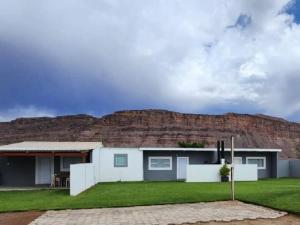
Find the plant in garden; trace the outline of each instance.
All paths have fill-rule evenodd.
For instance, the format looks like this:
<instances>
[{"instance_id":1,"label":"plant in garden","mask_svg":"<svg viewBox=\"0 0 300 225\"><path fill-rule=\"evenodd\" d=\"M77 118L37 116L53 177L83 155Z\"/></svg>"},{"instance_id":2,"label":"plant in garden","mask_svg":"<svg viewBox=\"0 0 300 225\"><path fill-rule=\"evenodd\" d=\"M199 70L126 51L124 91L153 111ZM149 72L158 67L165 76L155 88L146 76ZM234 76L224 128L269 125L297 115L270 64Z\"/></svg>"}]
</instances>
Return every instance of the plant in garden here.
<instances>
[{"instance_id":1,"label":"plant in garden","mask_svg":"<svg viewBox=\"0 0 300 225\"><path fill-rule=\"evenodd\" d=\"M220 169L219 174L220 172L221 180L222 182L226 182L229 181L229 177L230 169L225 163Z\"/></svg>"},{"instance_id":2,"label":"plant in garden","mask_svg":"<svg viewBox=\"0 0 300 225\"><path fill-rule=\"evenodd\" d=\"M204 148L205 146L205 142L178 142L179 147L184 148Z\"/></svg>"}]
</instances>

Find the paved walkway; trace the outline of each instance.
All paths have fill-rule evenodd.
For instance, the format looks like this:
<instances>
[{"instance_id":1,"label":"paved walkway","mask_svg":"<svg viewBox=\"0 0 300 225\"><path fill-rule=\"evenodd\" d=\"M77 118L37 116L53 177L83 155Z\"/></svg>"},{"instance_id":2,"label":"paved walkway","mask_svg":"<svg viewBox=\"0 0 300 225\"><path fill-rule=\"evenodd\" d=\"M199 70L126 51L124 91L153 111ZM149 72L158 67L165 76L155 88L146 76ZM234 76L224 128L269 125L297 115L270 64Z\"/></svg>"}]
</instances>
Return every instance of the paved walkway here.
<instances>
[{"instance_id":1,"label":"paved walkway","mask_svg":"<svg viewBox=\"0 0 300 225\"><path fill-rule=\"evenodd\" d=\"M202 222L215 221L226 221L263 218L277 218L286 214L286 213L240 202L226 201L222 202L200 203L188 204L164 205L152 206L142 206L134 207L114 208L92 209L52 211L49 211L44 214L29 225L126 225L149 225L159 225L176 224Z\"/></svg>"}]
</instances>

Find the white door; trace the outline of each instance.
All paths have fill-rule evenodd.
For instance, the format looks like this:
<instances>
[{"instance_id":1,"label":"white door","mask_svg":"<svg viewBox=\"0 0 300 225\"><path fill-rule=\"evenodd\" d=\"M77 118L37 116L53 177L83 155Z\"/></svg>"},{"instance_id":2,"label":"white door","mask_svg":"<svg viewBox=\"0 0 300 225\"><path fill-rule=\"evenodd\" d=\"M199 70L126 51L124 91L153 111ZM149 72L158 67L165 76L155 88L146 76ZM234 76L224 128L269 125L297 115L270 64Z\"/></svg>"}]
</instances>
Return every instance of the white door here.
<instances>
[{"instance_id":1,"label":"white door","mask_svg":"<svg viewBox=\"0 0 300 225\"><path fill-rule=\"evenodd\" d=\"M189 158L187 157L177 157L177 179L186 179L187 173L186 175L187 171L187 166L189 163Z\"/></svg>"},{"instance_id":2,"label":"white door","mask_svg":"<svg viewBox=\"0 0 300 225\"><path fill-rule=\"evenodd\" d=\"M51 178L53 167L53 161L52 157L37 157L36 160L36 184L50 184L51 182Z\"/></svg>"}]
</instances>

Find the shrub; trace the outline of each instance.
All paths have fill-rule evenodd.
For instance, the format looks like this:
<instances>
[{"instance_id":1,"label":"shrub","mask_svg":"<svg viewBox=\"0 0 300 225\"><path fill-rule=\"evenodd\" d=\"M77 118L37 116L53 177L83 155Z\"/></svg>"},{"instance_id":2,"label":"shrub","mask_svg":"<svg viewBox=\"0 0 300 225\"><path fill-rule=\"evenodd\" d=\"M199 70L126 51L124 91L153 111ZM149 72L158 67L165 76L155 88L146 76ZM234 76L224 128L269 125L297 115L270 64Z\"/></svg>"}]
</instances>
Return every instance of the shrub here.
<instances>
[{"instance_id":1,"label":"shrub","mask_svg":"<svg viewBox=\"0 0 300 225\"><path fill-rule=\"evenodd\" d=\"M196 142L178 142L179 147L184 148L203 148L205 147L205 143L203 142L200 143Z\"/></svg>"},{"instance_id":2,"label":"shrub","mask_svg":"<svg viewBox=\"0 0 300 225\"><path fill-rule=\"evenodd\" d=\"M220 173L221 176L228 176L230 172L230 168L225 164L220 168L219 174Z\"/></svg>"}]
</instances>

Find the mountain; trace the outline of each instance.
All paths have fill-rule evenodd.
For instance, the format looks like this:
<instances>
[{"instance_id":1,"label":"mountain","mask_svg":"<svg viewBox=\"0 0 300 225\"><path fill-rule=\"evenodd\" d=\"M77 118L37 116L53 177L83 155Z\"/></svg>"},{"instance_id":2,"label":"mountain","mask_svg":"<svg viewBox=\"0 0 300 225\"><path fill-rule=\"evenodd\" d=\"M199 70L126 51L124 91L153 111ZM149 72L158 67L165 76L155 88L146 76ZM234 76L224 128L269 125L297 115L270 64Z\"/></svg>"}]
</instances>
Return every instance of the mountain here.
<instances>
[{"instance_id":1,"label":"mountain","mask_svg":"<svg viewBox=\"0 0 300 225\"><path fill-rule=\"evenodd\" d=\"M125 147L134 147L141 146L145 147L164 146L177 146L178 141L192 141L199 142L204 141L208 147L213 147L218 139L224 139L228 147L231 135L235 135L235 147L244 147L277 148L284 149L280 156L282 158L291 158L296 157L296 146L300 144L300 124L282 119L264 115L254 115L230 113L221 115L186 114L162 110L131 110L129 111L119 111L99 118L87 115L60 116L52 118L48 117L30 118L21 118L8 122L0 122L0 144L4 144L31 140L58 141L102 141L104 146Z\"/></svg>"}]
</instances>

